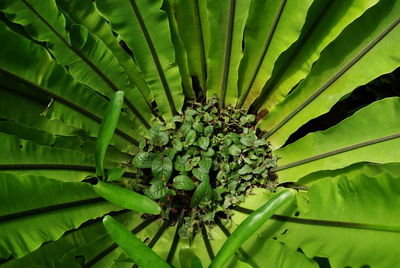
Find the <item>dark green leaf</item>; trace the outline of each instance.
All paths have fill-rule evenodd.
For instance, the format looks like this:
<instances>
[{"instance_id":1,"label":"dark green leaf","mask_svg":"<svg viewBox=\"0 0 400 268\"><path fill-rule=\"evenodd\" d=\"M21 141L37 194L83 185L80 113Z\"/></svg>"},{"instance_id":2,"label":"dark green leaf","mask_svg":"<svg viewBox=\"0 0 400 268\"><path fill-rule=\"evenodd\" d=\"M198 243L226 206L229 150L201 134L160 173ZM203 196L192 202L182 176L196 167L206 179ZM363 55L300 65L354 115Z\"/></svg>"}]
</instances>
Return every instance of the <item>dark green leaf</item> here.
<instances>
[{"instance_id":1,"label":"dark green leaf","mask_svg":"<svg viewBox=\"0 0 400 268\"><path fill-rule=\"evenodd\" d=\"M177 156L174 162L174 167L177 171L184 172L186 168L186 163L188 160L190 156L191 155L185 155L183 156Z\"/></svg>"},{"instance_id":2,"label":"dark green leaf","mask_svg":"<svg viewBox=\"0 0 400 268\"><path fill-rule=\"evenodd\" d=\"M193 175L199 180L202 181L207 181L209 180L209 176L208 171L204 170L200 168L197 168L192 170Z\"/></svg>"},{"instance_id":3,"label":"dark green leaf","mask_svg":"<svg viewBox=\"0 0 400 268\"><path fill-rule=\"evenodd\" d=\"M248 134L244 134L241 138L240 140L242 144L248 147L252 147L257 138L254 134L255 133L250 133Z\"/></svg>"},{"instance_id":4,"label":"dark green leaf","mask_svg":"<svg viewBox=\"0 0 400 268\"><path fill-rule=\"evenodd\" d=\"M160 127L156 126L157 127L152 127L149 131L150 139L153 143L154 145L158 146L162 146L166 145L169 141L169 136L167 132L162 130Z\"/></svg>"},{"instance_id":5,"label":"dark green leaf","mask_svg":"<svg viewBox=\"0 0 400 268\"><path fill-rule=\"evenodd\" d=\"M147 188L145 192L148 197L154 200L159 199L164 197L168 194L171 194L172 192L165 184L165 182L161 179L153 179L151 182L151 186L148 188Z\"/></svg>"},{"instance_id":6,"label":"dark green leaf","mask_svg":"<svg viewBox=\"0 0 400 268\"><path fill-rule=\"evenodd\" d=\"M196 132L195 130L190 130L186 135L185 139L185 143L188 145L192 145L195 141L197 137Z\"/></svg>"},{"instance_id":7,"label":"dark green leaf","mask_svg":"<svg viewBox=\"0 0 400 268\"><path fill-rule=\"evenodd\" d=\"M173 165L172 160L168 157L162 154L158 156L153 160L151 167L153 177L157 179L163 179L164 181L168 181L172 174Z\"/></svg>"},{"instance_id":8,"label":"dark green leaf","mask_svg":"<svg viewBox=\"0 0 400 268\"><path fill-rule=\"evenodd\" d=\"M241 146L240 138L239 134L235 133L231 133L230 132L229 137L233 142L235 144L239 146L240 144Z\"/></svg>"},{"instance_id":9,"label":"dark green leaf","mask_svg":"<svg viewBox=\"0 0 400 268\"><path fill-rule=\"evenodd\" d=\"M260 174L267 168L265 167L267 166L263 165L259 167L254 169L253 171L252 169L252 173L255 174Z\"/></svg>"},{"instance_id":10,"label":"dark green leaf","mask_svg":"<svg viewBox=\"0 0 400 268\"><path fill-rule=\"evenodd\" d=\"M199 163L199 167L208 173L212 166L212 159L210 158L203 158Z\"/></svg>"},{"instance_id":11,"label":"dark green leaf","mask_svg":"<svg viewBox=\"0 0 400 268\"><path fill-rule=\"evenodd\" d=\"M212 188L208 180L204 180L206 181L202 181L196 189L192 197L191 204L192 207L199 205L202 202L206 202L210 200L212 196Z\"/></svg>"},{"instance_id":12,"label":"dark green leaf","mask_svg":"<svg viewBox=\"0 0 400 268\"><path fill-rule=\"evenodd\" d=\"M191 180L189 176L185 175L179 175L174 178L173 183L174 188L184 190L193 190L195 187L196 189L196 184Z\"/></svg>"},{"instance_id":13,"label":"dark green leaf","mask_svg":"<svg viewBox=\"0 0 400 268\"><path fill-rule=\"evenodd\" d=\"M238 170L238 174L241 175L247 174L252 172L253 171L252 167L247 164L245 165L241 168Z\"/></svg>"},{"instance_id":14,"label":"dark green leaf","mask_svg":"<svg viewBox=\"0 0 400 268\"><path fill-rule=\"evenodd\" d=\"M229 149L229 154L233 156L239 156L241 152L241 149L236 145L234 144L230 146Z\"/></svg>"},{"instance_id":15,"label":"dark green leaf","mask_svg":"<svg viewBox=\"0 0 400 268\"><path fill-rule=\"evenodd\" d=\"M204 131L204 135L208 137L212 135L214 131L214 127L210 125L206 127L205 127Z\"/></svg>"},{"instance_id":16,"label":"dark green leaf","mask_svg":"<svg viewBox=\"0 0 400 268\"><path fill-rule=\"evenodd\" d=\"M132 161L132 165L137 168L151 168L153 160L157 157L157 154L150 152L141 152L134 157Z\"/></svg>"},{"instance_id":17,"label":"dark green leaf","mask_svg":"<svg viewBox=\"0 0 400 268\"><path fill-rule=\"evenodd\" d=\"M173 160L177 152L175 149L176 148L169 148L163 151L164 156L165 155L171 159Z\"/></svg>"},{"instance_id":18,"label":"dark green leaf","mask_svg":"<svg viewBox=\"0 0 400 268\"><path fill-rule=\"evenodd\" d=\"M209 157L211 157L215 155L215 150L211 148L207 148L209 149L204 153L204 156Z\"/></svg>"},{"instance_id":19,"label":"dark green leaf","mask_svg":"<svg viewBox=\"0 0 400 268\"><path fill-rule=\"evenodd\" d=\"M194 122L192 126L192 127L195 131L199 133L203 133L204 131L204 125L202 123L198 122Z\"/></svg>"},{"instance_id":20,"label":"dark green leaf","mask_svg":"<svg viewBox=\"0 0 400 268\"><path fill-rule=\"evenodd\" d=\"M184 122L180 128L179 131L180 132L182 136L186 136L189 131L191 130L192 124L190 122L186 121L184 121Z\"/></svg>"},{"instance_id":21,"label":"dark green leaf","mask_svg":"<svg viewBox=\"0 0 400 268\"><path fill-rule=\"evenodd\" d=\"M183 147L183 146L182 142L178 139L174 139L172 143L173 143L173 148L178 152L182 151Z\"/></svg>"},{"instance_id":22,"label":"dark green leaf","mask_svg":"<svg viewBox=\"0 0 400 268\"><path fill-rule=\"evenodd\" d=\"M198 146L202 149L206 151L210 143L210 141L209 137L200 137L198 140Z\"/></svg>"},{"instance_id":23,"label":"dark green leaf","mask_svg":"<svg viewBox=\"0 0 400 268\"><path fill-rule=\"evenodd\" d=\"M201 159L200 157L196 157L189 159L185 164L185 171L191 171L194 167L198 165Z\"/></svg>"}]
</instances>

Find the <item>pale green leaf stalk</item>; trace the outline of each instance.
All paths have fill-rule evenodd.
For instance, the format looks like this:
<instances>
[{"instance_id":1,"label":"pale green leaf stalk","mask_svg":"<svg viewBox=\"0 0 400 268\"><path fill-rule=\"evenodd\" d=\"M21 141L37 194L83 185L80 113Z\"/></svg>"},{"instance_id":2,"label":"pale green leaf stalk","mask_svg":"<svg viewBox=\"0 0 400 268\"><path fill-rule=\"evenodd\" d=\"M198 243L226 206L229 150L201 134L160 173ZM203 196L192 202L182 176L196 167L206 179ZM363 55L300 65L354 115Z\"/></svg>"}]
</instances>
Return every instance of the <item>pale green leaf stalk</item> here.
<instances>
[{"instance_id":1,"label":"pale green leaf stalk","mask_svg":"<svg viewBox=\"0 0 400 268\"><path fill-rule=\"evenodd\" d=\"M104 170L104 160L107 150L108 146L110 143L112 138L120 116L121 110L123 104L124 92L119 91L115 93L108 106L106 110L104 119L102 120L98 135L96 142L95 158L96 168L96 175L100 176L104 179L105 175Z\"/></svg>"},{"instance_id":2,"label":"pale green leaf stalk","mask_svg":"<svg viewBox=\"0 0 400 268\"><path fill-rule=\"evenodd\" d=\"M158 204L147 197L130 190L118 186L110 183L99 181L93 188L100 196L114 204L118 205L124 208L129 209L133 211L146 213L151 214L158 214L162 211Z\"/></svg>"},{"instance_id":3,"label":"pale green leaf stalk","mask_svg":"<svg viewBox=\"0 0 400 268\"><path fill-rule=\"evenodd\" d=\"M251 214L243 221L229 237L224 244L209 267L215 268L219 268L223 267L228 261L249 237L253 234L280 208L286 204L294 201L294 192L291 190L285 190L280 192Z\"/></svg>"},{"instance_id":4,"label":"pale green leaf stalk","mask_svg":"<svg viewBox=\"0 0 400 268\"><path fill-rule=\"evenodd\" d=\"M143 268L170 268L170 266L159 256L147 246L138 238L133 234L126 229L125 227L110 216L106 215L103 220L103 223L107 231L112 238L123 250L137 265Z\"/></svg>"}]
</instances>

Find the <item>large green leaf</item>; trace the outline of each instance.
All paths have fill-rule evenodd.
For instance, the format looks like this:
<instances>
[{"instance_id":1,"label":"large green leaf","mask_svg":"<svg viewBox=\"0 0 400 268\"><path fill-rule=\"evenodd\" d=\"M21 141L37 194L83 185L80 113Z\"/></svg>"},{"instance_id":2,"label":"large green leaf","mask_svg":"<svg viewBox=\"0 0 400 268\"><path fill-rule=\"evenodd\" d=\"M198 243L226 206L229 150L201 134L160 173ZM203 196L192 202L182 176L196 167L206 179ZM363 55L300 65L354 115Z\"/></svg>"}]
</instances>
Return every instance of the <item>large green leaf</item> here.
<instances>
[{"instance_id":1,"label":"large green leaf","mask_svg":"<svg viewBox=\"0 0 400 268\"><path fill-rule=\"evenodd\" d=\"M101 15L93 1L89 0L56 0L58 7L67 12L70 18L76 23L85 26L93 34L100 38L104 43L112 52L131 80L138 88L149 104L153 99L151 92L141 73L139 72L138 68L128 53L122 48L123 40L118 41L116 37L114 37L113 33L108 23ZM129 94L129 92L125 92L125 94Z\"/></svg>"},{"instance_id":2,"label":"large green leaf","mask_svg":"<svg viewBox=\"0 0 400 268\"><path fill-rule=\"evenodd\" d=\"M287 189L283 191L278 193L272 198L262 205L255 211L250 214L235 230L228 238L212 262L210 267L219 267L223 266L232 255L262 226L274 213L287 204L294 201L294 193L291 189Z\"/></svg>"},{"instance_id":3,"label":"large green leaf","mask_svg":"<svg viewBox=\"0 0 400 268\"><path fill-rule=\"evenodd\" d=\"M337 176L341 174L345 174L348 176L354 176L362 173L363 174L369 177L375 177L381 173L387 173L391 177L397 178L400 173L400 163L390 163L386 164L370 163L367 164L362 162L361 163L357 163L342 169L330 170L324 170L312 173L304 177L295 183L304 186L310 186L316 182L322 179L329 177L333 177Z\"/></svg>"},{"instance_id":4,"label":"large green leaf","mask_svg":"<svg viewBox=\"0 0 400 268\"><path fill-rule=\"evenodd\" d=\"M25 173L29 170L29 174L38 174L61 180L70 181L79 181L83 179L87 176L93 174L95 170L94 163L94 156L87 157L82 152L69 149L51 148L53 147L38 145L33 142L21 139L16 136L3 133L0 132L2 153L0 157L0 170L4 170L8 172ZM118 167L118 164L106 161L105 168Z\"/></svg>"},{"instance_id":5,"label":"large green leaf","mask_svg":"<svg viewBox=\"0 0 400 268\"><path fill-rule=\"evenodd\" d=\"M243 59L240 65L238 86L240 95L238 106L248 108L254 100L261 92L263 86L271 75L274 65L280 54L290 47L290 46L300 35L302 26L305 22L307 11L314 0L301 1L291 0L282 0L278 1L272 0L255 0L251 2L248 18L246 25L244 39L244 54Z\"/></svg>"},{"instance_id":6,"label":"large green leaf","mask_svg":"<svg viewBox=\"0 0 400 268\"><path fill-rule=\"evenodd\" d=\"M298 88L276 107L259 125L263 129L269 132L268 136L274 148L282 146L290 135L306 122L328 111L338 101L357 87L364 84L381 75L393 71L400 63L400 58L396 57L397 45L400 41L400 30L399 23L400 1L383 0L377 5L366 12L352 24L333 42L325 49L320 58L306 79L302 81ZM374 68L370 67L372 63Z\"/></svg>"},{"instance_id":7,"label":"large green leaf","mask_svg":"<svg viewBox=\"0 0 400 268\"><path fill-rule=\"evenodd\" d=\"M89 33L85 27L78 25L72 25L70 28L70 34L66 31L65 18L57 8L55 0L21 0L19 1L3 1L0 8L13 22L23 25L32 36L39 41L48 42L51 50L56 59L62 64L68 66L68 70L74 78L80 82L105 95L111 97L114 91L120 90L130 92L136 92L135 96L131 100L126 99L125 103L143 125L149 127L149 122L153 117L150 109L140 92L129 83L129 79L123 69L120 67L116 58L100 39Z\"/></svg>"},{"instance_id":8,"label":"large green leaf","mask_svg":"<svg viewBox=\"0 0 400 268\"><path fill-rule=\"evenodd\" d=\"M207 97L217 95L220 101L220 106L229 105L235 105L238 97L238 90L237 86L239 65L243 55L242 50L243 32L248 13L248 9L250 4L249 0L214 1L207 1L208 17L210 32L209 48L207 58Z\"/></svg>"},{"instance_id":9,"label":"large green leaf","mask_svg":"<svg viewBox=\"0 0 400 268\"><path fill-rule=\"evenodd\" d=\"M87 267L120 267L121 265L124 267L131 267L132 265L126 254L124 257L124 263L116 260L120 258L122 251L107 233L105 229L101 227L101 231L95 240L89 241L86 238L81 245L71 250L64 255L63 258L55 267L63 267L67 268L75 260L76 256L84 256L85 260L84 264ZM152 218L145 220L141 219L140 214L133 214L130 212L125 216L126 213L114 217L134 234L143 239L145 239L142 230L154 221ZM77 234L78 238L81 234ZM62 263L67 262L66 265ZM80 265L76 267L83 267Z\"/></svg>"},{"instance_id":10,"label":"large green leaf","mask_svg":"<svg viewBox=\"0 0 400 268\"><path fill-rule=\"evenodd\" d=\"M95 258L99 258L99 254L105 251L112 253L121 251L113 242L107 233L102 223L102 218L97 218L94 220L88 221L75 230L66 233L59 239L43 245L37 250L19 259L12 259L1 266L6 268L17 267L28 267L34 264L39 265L43 265L47 267L72 268L78 268L82 266L82 262L86 264L91 262L96 265ZM118 221L123 223L127 228L132 229L142 221L139 214L130 212L117 212L111 213ZM108 265L114 264L114 260L111 260ZM100 258L97 262L102 262Z\"/></svg>"},{"instance_id":11,"label":"large green leaf","mask_svg":"<svg viewBox=\"0 0 400 268\"><path fill-rule=\"evenodd\" d=\"M14 121L2 119L0 122L0 132L16 136L25 140L31 141L39 145L43 145L52 147L82 152L89 158L93 156L95 149L95 142L91 140L85 140L75 136L66 136L56 135L46 131L21 124ZM109 146L106 156L106 159L116 162L129 162L132 156L129 154L121 152L113 146ZM47 124L50 126L63 128L63 124ZM48 120L49 122L56 121L54 120Z\"/></svg>"},{"instance_id":12,"label":"large green leaf","mask_svg":"<svg viewBox=\"0 0 400 268\"><path fill-rule=\"evenodd\" d=\"M399 122L400 106L400 97L394 97L381 100L370 105L357 112L352 116L344 120L335 126L327 130L309 134L296 142L275 151L274 155L280 158L278 161L279 166L274 169L278 174L280 182L296 181L308 174L316 171L338 169L359 162L374 162L379 163L400 162L400 126Z\"/></svg>"},{"instance_id":13,"label":"large green leaf","mask_svg":"<svg viewBox=\"0 0 400 268\"><path fill-rule=\"evenodd\" d=\"M11 255L14 257L19 258L36 249L44 242L58 239L65 231L77 228L80 225L87 220L96 218L112 210L117 210L120 208L108 203L96 195L89 185L81 183L63 182L43 177L29 175L25 176L21 175L17 176L1 173L0 176L1 192L0 196L2 205L0 211L0 257L5 258Z\"/></svg>"},{"instance_id":14,"label":"large green leaf","mask_svg":"<svg viewBox=\"0 0 400 268\"><path fill-rule=\"evenodd\" d=\"M26 39L9 30L1 22L0 27L0 36L9 41L2 46L0 53L0 72L9 79L18 81L28 86L28 88L20 87L16 85L7 86L1 90L2 98L8 98L7 101L11 98L20 102L22 98L24 103L26 98L36 100L35 94L46 96L54 101L47 113L48 118L60 120L66 124L84 130L88 136L96 137L99 125L104 114L105 108L107 101L96 93L80 84L77 84L65 71L62 67L54 62L49 54L42 48L30 42ZM117 134L118 136L113 144L117 142L120 148L129 149L131 141L137 145L138 133L131 129L132 121L125 113L121 118ZM20 123L29 124L27 120ZM22 63L26 68L21 68ZM32 93L33 90L38 92Z\"/></svg>"},{"instance_id":15,"label":"large green leaf","mask_svg":"<svg viewBox=\"0 0 400 268\"><path fill-rule=\"evenodd\" d=\"M306 257L306 256L282 243L270 238L265 238L263 237L252 240L247 244L246 251L249 256L252 256L252 260L254 261L257 266L253 265L248 267L255 267L260 268L264 267L285 268L301 267L302 268L315 268L319 267L317 263L313 260Z\"/></svg>"},{"instance_id":16,"label":"large green leaf","mask_svg":"<svg viewBox=\"0 0 400 268\"><path fill-rule=\"evenodd\" d=\"M396 208L400 205L400 181L398 176L392 177L385 172L370 178L361 171L357 173L339 175L333 178L327 178L312 185L308 193L304 194L305 202L299 203L299 217L309 219L331 221L330 223L316 222L310 224L291 222L286 225L287 232L277 238L295 249L300 247L305 254L311 258L315 256L328 257L331 267L359 267L366 265L373 267L396 267L400 265L398 256L399 252L398 243L400 236L400 214Z\"/></svg>"},{"instance_id":17,"label":"large green leaf","mask_svg":"<svg viewBox=\"0 0 400 268\"><path fill-rule=\"evenodd\" d=\"M204 92L206 91L207 67L207 63L206 59L207 53L209 34L209 30L207 18L207 1L197 0L170 0L178 28L179 33L181 37L187 52L189 71Z\"/></svg>"},{"instance_id":18,"label":"large green leaf","mask_svg":"<svg viewBox=\"0 0 400 268\"><path fill-rule=\"evenodd\" d=\"M168 16L171 34L171 38L175 49L175 53L177 64L178 64L184 92L185 97L191 98L195 98L195 93L194 91L188 63L187 53L182 39L179 33L178 26L176 20L174 16L174 10L172 5L172 1L168 0L169 1L164 1L163 5L163 9L166 11Z\"/></svg>"},{"instance_id":19,"label":"large green leaf","mask_svg":"<svg viewBox=\"0 0 400 268\"><path fill-rule=\"evenodd\" d=\"M71 136L86 137L83 131L77 128L63 124L60 120L49 120L46 116L47 114L51 114L51 109L48 108L53 99L26 85L0 75L0 114L2 118L6 118L13 121L53 134L58 135ZM26 132L24 136L29 138L29 132ZM30 112L26 114L25 110L29 110ZM19 105L15 105L15 103L19 103ZM20 108L24 106L24 110Z\"/></svg>"},{"instance_id":20,"label":"large green leaf","mask_svg":"<svg viewBox=\"0 0 400 268\"><path fill-rule=\"evenodd\" d=\"M260 110L266 109L271 112L275 105L283 100L294 86L310 72L312 66L318 59L322 50L328 45L350 24L372 6L379 2L378 0L358 0L354 1L317 1L313 3L318 7L311 7L301 35L299 39L293 47L286 52L288 58L281 62L278 60L274 68L274 72L271 78L264 87L262 95L260 97L262 103Z\"/></svg>"},{"instance_id":21,"label":"large green leaf","mask_svg":"<svg viewBox=\"0 0 400 268\"><path fill-rule=\"evenodd\" d=\"M178 66L175 62L175 54L171 39L167 15L164 11L160 10L162 4L162 0L153 1L147 0L143 1L131 0L101 0L96 2L99 9L111 24L113 29L125 40L129 48L133 51L135 58L151 89L159 110L164 117L169 120L175 114L180 110L183 104L183 95Z\"/></svg>"}]
</instances>

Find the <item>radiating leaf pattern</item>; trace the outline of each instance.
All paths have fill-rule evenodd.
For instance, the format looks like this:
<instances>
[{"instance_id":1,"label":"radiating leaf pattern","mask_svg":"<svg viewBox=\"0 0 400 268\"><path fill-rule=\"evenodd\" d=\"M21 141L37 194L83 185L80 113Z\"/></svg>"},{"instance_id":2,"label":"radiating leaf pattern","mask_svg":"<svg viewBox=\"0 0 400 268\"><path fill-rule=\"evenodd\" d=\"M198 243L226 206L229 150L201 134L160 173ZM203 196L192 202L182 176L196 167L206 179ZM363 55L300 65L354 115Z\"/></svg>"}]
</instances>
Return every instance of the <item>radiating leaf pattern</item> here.
<instances>
[{"instance_id":1,"label":"radiating leaf pattern","mask_svg":"<svg viewBox=\"0 0 400 268\"><path fill-rule=\"evenodd\" d=\"M308 16L312 16L312 19L308 19L302 30L300 37L285 54L277 62L271 77L264 86L263 91L259 98L261 103L259 109L266 109L270 111L274 109L276 105L284 99L293 87L310 72L312 66L318 59L322 50L331 42L350 24L372 6L379 2L375 0L369 1L361 0L359 1L316 1L310 9Z\"/></svg>"},{"instance_id":2,"label":"radiating leaf pattern","mask_svg":"<svg viewBox=\"0 0 400 268\"><path fill-rule=\"evenodd\" d=\"M1 200L3 205L0 214L1 235L0 256L7 259L10 254L14 257L21 257L38 248L41 243L60 238L64 232L76 228L81 224L91 219L97 218L110 211L119 209L117 206L111 205L104 200L98 197L89 186L78 182L72 183L62 182L47 178L29 175L25 176L17 176L9 174L1 174ZM43 228L43 222L50 224L53 228ZM36 193L34 198L30 194L33 190Z\"/></svg>"},{"instance_id":3,"label":"radiating leaf pattern","mask_svg":"<svg viewBox=\"0 0 400 268\"><path fill-rule=\"evenodd\" d=\"M235 106L238 96L237 81L238 83L238 72L240 61L242 57L242 46L244 26L247 16L247 11L250 4L250 0L232 0L228 1L207 1L208 13L208 19L210 30L209 50L207 60L208 73L207 82L207 93L209 97L216 95L220 98L220 106L231 105Z\"/></svg>"},{"instance_id":4,"label":"radiating leaf pattern","mask_svg":"<svg viewBox=\"0 0 400 268\"><path fill-rule=\"evenodd\" d=\"M60 63L69 67L70 72L74 78L105 95L111 96L113 91L124 90L133 92L127 76L119 65L115 57L102 42L89 33L85 27L78 25L72 25L68 33L66 29L66 20L62 14L57 8L55 1L51 0L41 1L34 1L22 0L5 2L3 10L8 16L13 18L13 22L23 24L29 23L28 31L30 31L34 38L40 41L49 43L52 52ZM139 92L133 101L126 101L126 104L145 126L149 126L148 122L142 114L147 108L147 120L151 114L149 107L146 105L142 95Z\"/></svg>"},{"instance_id":5,"label":"radiating leaf pattern","mask_svg":"<svg viewBox=\"0 0 400 268\"><path fill-rule=\"evenodd\" d=\"M330 129L324 131L312 133L294 143L275 151L276 156L281 158L279 165L275 170L280 178L281 182L295 181L308 174L323 169L329 170L341 168L357 162L366 162L385 163L396 162L400 156L400 125L399 121L400 107L400 98L388 98L374 103L351 116ZM330 142L333 140L337 141L334 143Z\"/></svg>"},{"instance_id":6,"label":"radiating leaf pattern","mask_svg":"<svg viewBox=\"0 0 400 268\"><path fill-rule=\"evenodd\" d=\"M287 49L300 36L302 25L304 24L307 12L313 1L309 0L300 2L291 0L270 1L256 0L251 3L245 31L244 42L245 47L243 60L241 62L239 73L239 84L238 82L240 96L238 104L239 107L248 108L253 100L258 97L264 84L270 76L275 62L279 55Z\"/></svg>"},{"instance_id":7,"label":"radiating leaf pattern","mask_svg":"<svg viewBox=\"0 0 400 268\"><path fill-rule=\"evenodd\" d=\"M189 69L192 77L199 85L202 91L206 92L207 68L207 60L206 60L210 35L208 26L207 5L207 1L197 0L172 0L171 4L173 8L179 32L187 52Z\"/></svg>"},{"instance_id":8,"label":"radiating leaf pattern","mask_svg":"<svg viewBox=\"0 0 400 268\"><path fill-rule=\"evenodd\" d=\"M399 57L391 56L396 45L399 41L400 35L399 18L400 5L399 1L382 2L368 11L345 30L324 52L308 76L301 82L296 90L277 106L276 110L272 111L266 119L260 123L260 128L268 130L268 136L275 148L282 146L289 135L306 122L328 111L341 98L355 89L358 85L362 85L383 74L393 71L399 64ZM375 63L373 68L368 68L371 62ZM366 26L371 27L369 31L365 31ZM382 16L382 20L375 19Z\"/></svg>"},{"instance_id":9,"label":"radiating leaf pattern","mask_svg":"<svg viewBox=\"0 0 400 268\"><path fill-rule=\"evenodd\" d=\"M140 68L144 74L160 111L168 120L181 109L183 102L183 93L181 87L181 80L178 67L175 61L175 56L174 49L172 45L167 15L160 9L162 5L162 1L158 0L157 1L117 0L101 0L96 2L100 10L110 22L114 30L123 37L127 44L134 54Z\"/></svg>"},{"instance_id":10,"label":"radiating leaf pattern","mask_svg":"<svg viewBox=\"0 0 400 268\"><path fill-rule=\"evenodd\" d=\"M144 242L146 252L165 265L164 260L175 267L208 267L227 239L249 214L289 186L298 190L296 202L280 209L253 234L226 263L226 267L319 267L319 258L327 258L331 267L398 267L399 214L395 208L399 205L400 149L400 100L399 96L377 100L325 130L310 133L292 142L299 128L324 114L359 87L399 68L400 2L395 0L363 0L341 1L313 0L41 0L1 0L0 5L0 243L0 267L136 267L131 259L117 244L127 240L113 241L102 224L103 217L107 214L113 217L117 226ZM159 213L159 204L132 192L144 193L136 185L139 167L147 169L154 196L158 193L157 185L175 184L176 191L194 191L186 202L196 204L205 203L217 193L212 189L215 178L194 168L193 173L175 174L174 151L143 153L144 138L150 139L157 149L176 138L168 130L180 124L177 116L189 105L184 100L197 98L200 102L216 94L222 111L229 105L249 110L271 143L278 165L272 169L278 177L275 193L266 188L253 188L239 207L232 207L232 221L220 218L218 213L213 224L204 219L196 223L196 234L188 239L179 235L186 214L178 212L176 218L167 220L158 215L144 215L124 208L141 211L147 203L150 213ZM100 126L112 97L119 90L124 92L124 102L115 131L103 146L100 159L110 180L95 186L95 146ZM185 146L198 147L206 153L215 154L212 143L217 128L194 121L182 127L181 145L173 144L181 152ZM240 159L245 156L237 145L228 147L226 154ZM256 145L249 135L241 135L236 141L248 147ZM253 171L248 165L238 171L239 177ZM185 160L178 164L178 169L185 171ZM169 132L157 128L160 122ZM175 193L165 195L165 202Z\"/></svg>"},{"instance_id":11,"label":"radiating leaf pattern","mask_svg":"<svg viewBox=\"0 0 400 268\"><path fill-rule=\"evenodd\" d=\"M399 265L397 242L400 236L399 215L397 210L390 209L398 206L400 201L399 188L400 181L398 176L393 177L384 172L384 167L379 174L372 177L366 175L361 172L355 172L351 174L341 173L334 177L323 179L313 185L305 197L307 201L299 204L300 217L304 218L342 222L353 222L355 227L335 226L313 225L288 223L285 227L288 231L278 239L295 248L301 247L308 257L319 256L324 256L329 258L332 267L343 267L348 266L359 267L367 263L372 267L395 267ZM307 237L300 235L305 232L311 232ZM353 248L350 258L348 248ZM371 228L370 224L374 225L375 230ZM313 239L318 236L323 239Z\"/></svg>"}]
</instances>

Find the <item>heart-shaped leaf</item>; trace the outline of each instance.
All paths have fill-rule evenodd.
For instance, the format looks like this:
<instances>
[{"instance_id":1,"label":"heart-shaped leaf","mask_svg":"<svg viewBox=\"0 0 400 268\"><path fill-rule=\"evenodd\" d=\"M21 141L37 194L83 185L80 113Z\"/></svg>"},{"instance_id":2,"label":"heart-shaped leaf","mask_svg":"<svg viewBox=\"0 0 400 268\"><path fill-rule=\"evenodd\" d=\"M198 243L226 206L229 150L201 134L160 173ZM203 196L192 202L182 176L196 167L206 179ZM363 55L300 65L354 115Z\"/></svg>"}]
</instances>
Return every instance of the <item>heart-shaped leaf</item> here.
<instances>
[{"instance_id":1,"label":"heart-shaped leaf","mask_svg":"<svg viewBox=\"0 0 400 268\"><path fill-rule=\"evenodd\" d=\"M206 151L210 143L210 141L209 137L200 137L198 140L198 146L202 149Z\"/></svg>"},{"instance_id":2,"label":"heart-shaped leaf","mask_svg":"<svg viewBox=\"0 0 400 268\"><path fill-rule=\"evenodd\" d=\"M210 200L212 196L212 188L208 180L203 180L196 189L192 197L191 202L191 206L193 207L198 205L202 202L206 202Z\"/></svg>"},{"instance_id":3,"label":"heart-shaped leaf","mask_svg":"<svg viewBox=\"0 0 400 268\"><path fill-rule=\"evenodd\" d=\"M189 176L185 175L178 175L180 176L176 176L173 181L174 184L173 185L176 189L187 190L192 190L197 187L196 186L196 185Z\"/></svg>"},{"instance_id":4,"label":"heart-shaped leaf","mask_svg":"<svg viewBox=\"0 0 400 268\"><path fill-rule=\"evenodd\" d=\"M229 149L229 154L233 156L239 156L241 152L241 149L236 145L234 144L230 146Z\"/></svg>"},{"instance_id":5,"label":"heart-shaped leaf","mask_svg":"<svg viewBox=\"0 0 400 268\"><path fill-rule=\"evenodd\" d=\"M201 168L195 168L197 169L193 169L192 172L193 174L198 180L203 181L209 180L209 176L208 171L205 170Z\"/></svg>"},{"instance_id":6,"label":"heart-shaped leaf","mask_svg":"<svg viewBox=\"0 0 400 268\"><path fill-rule=\"evenodd\" d=\"M151 186L148 188L147 188L145 192L148 197L154 200L159 199L164 197L168 194L174 194L174 192L166 186L164 181L160 179L153 179L151 182Z\"/></svg>"},{"instance_id":7,"label":"heart-shaped leaf","mask_svg":"<svg viewBox=\"0 0 400 268\"><path fill-rule=\"evenodd\" d=\"M191 130L186 134L185 141L186 145L193 145L196 140L197 136L196 131L192 129L193 130Z\"/></svg>"},{"instance_id":8,"label":"heart-shaped leaf","mask_svg":"<svg viewBox=\"0 0 400 268\"><path fill-rule=\"evenodd\" d=\"M150 139L156 146L161 146L166 145L169 141L169 137L168 133L162 130L159 126L154 126L156 127L152 127L149 131Z\"/></svg>"},{"instance_id":9,"label":"heart-shaped leaf","mask_svg":"<svg viewBox=\"0 0 400 268\"><path fill-rule=\"evenodd\" d=\"M137 168L151 168L153 160L157 157L157 154L150 152L141 152L135 156L132 161L132 165Z\"/></svg>"},{"instance_id":10,"label":"heart-shaped leaf","mask_svg":"<svg viewBox=\"0 0 400 268\"><path fill-rule=\"evenodd\" d=\"M168 181L172 174L173 165L172 160L168 157L164 155L160 154L153 161L151 167L153 177L157 179L161 178L165 181Z\"/></svg>"}]
</instances>

